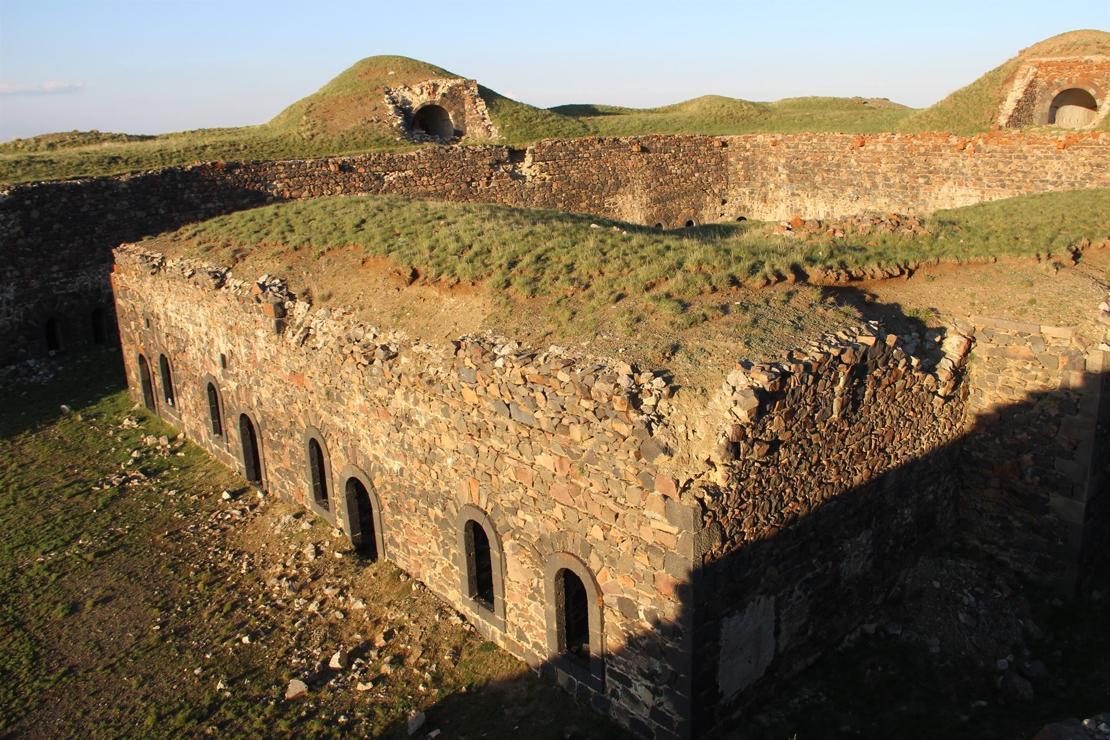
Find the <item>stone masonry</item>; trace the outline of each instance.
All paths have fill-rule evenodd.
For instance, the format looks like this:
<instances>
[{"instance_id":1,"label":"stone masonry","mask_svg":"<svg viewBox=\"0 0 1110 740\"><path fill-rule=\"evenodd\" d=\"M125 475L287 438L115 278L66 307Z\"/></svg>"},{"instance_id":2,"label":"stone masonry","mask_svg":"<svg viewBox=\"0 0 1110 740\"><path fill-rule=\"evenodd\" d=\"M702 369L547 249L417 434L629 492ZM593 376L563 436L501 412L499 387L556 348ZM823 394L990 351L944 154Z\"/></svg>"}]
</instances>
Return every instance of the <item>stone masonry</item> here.
<instances>
[{"instance_id":1,"label":"stone masonry","mask_svg":"<svg viewBox=\"0 0 1110 740\"><path fill-rule=\"evenodd\" d=\"M293 296L277 278L243 282L222 269L124 247L118 248L112 276L128 381L136 400L143 401L138 357L155 370L151 381L154 410L223 462L244 471L243 418L259 432L262 485L352 533L349 481L357 480L371 491L383 554L460 610L489 638L642 737L699 737L729 723L736 712L803 666L863 619L892 577L922 550L944 541L956 494L952 457L961 430L966 392L963 376L971 339L953 332L935 365L905 351L899 338L870 323L812 343L771 364L740 363L707 403L689 400L662 375L553 348L540 351L497 337L471 336L437 345L357 322L347 309L313 307ZM581 578L588 596L588 658L572 655L561 648L558 574L570 570ZM470 598L461 531L468 520L489 528L496 597L490 606ZM317 501L310 476L310 439L324 450L328 499ZM222 432L214 433L207 384L216 389ZM157 369L164 355L173 381L172 405Z\"/></svg>"}]
</instances>

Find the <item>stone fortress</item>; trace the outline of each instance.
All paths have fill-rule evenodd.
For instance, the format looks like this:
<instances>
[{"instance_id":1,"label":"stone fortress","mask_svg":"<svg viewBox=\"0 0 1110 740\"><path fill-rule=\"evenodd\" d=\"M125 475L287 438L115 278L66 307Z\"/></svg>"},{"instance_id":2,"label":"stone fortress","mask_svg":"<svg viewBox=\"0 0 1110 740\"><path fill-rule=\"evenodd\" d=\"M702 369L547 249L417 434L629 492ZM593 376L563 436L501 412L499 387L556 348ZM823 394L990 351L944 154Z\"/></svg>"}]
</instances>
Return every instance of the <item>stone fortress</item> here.
<instances>
[{"instance_id":1,"label":"stone fortress","mask_svg":"<svg viewBox=\"0 0 1110 740\"><path fill-rule=\"evenodd\" d=\"M6 251L0 302L0 337L4 362L118 336L133 396L254 484L304 506L343 531L367 555L391 560L461 611L487 637L641 737L680 738L711 735L846 634L873 609L889 581L921 552L943 541L954 517L961 477L975 476L1022 488L1036 498L1044 577L1072 589L1104 542L1106 509L1109 334L981 317L951 329L935 356L873 322L810 342L771 362L742 358L706 404L692 403L664 372L485 335L436 344L358 321L350 309L313 307L276 278L233 275L226 269L151 253L127 242L192 221L269 202L338 194L383 193L591 213L669 229L737 219L819 218L877 211L920 213L1029 193L1110 186L1110 133L1079 130L1069 133L998 131L969 138L943 134L772 134L547 140L523 149L486 145L444 146L305 161L200 164L123 176L15 186L0 201L0 227ZM1032 122L1089 128L1107 113L1108 69L1104 59L1042 60L1021 71L998 117L1004 128ZM472 80L432 80L385 92L400 129L417 141L480 142L498 134ZM1080 84L1096 102L1070 94Z\"/></svg>"}]
</instances>

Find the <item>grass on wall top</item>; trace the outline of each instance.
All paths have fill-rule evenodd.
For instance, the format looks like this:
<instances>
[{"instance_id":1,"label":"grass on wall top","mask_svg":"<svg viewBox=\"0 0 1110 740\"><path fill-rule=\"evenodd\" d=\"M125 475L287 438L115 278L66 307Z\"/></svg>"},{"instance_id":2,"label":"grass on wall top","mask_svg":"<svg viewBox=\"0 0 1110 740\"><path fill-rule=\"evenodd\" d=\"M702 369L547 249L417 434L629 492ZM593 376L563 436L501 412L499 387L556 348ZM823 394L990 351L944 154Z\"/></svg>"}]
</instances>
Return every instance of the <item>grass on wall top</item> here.
<instances>
[{"instance_id":1,"label":"grass on wall top","mask_svg":"<svg viewBox=\"0 0 1110 740\"><path fill-rule=\"evenodd\" d=\"M253 250L323 253L341 247L357 246L365 256L384 257L399 265L415 268L428 279L481 282L530 297L569 292L615 296L650 290L684 298L718 290L776 271L851 268L1039 254L1058 253L1084 238L1098 240L1110 236L1110 190L1101 189L1031 195L938 212L930 219L927 233L919 235L816 236L804 240L772 232L773 225L759 222L726 223L668 232L580 215L488 205L446 203L389 196L335 197L273 205L223 216L178 230L171 239L224 262L234 262L237 255Z\"/></svg>"}]
</instances>

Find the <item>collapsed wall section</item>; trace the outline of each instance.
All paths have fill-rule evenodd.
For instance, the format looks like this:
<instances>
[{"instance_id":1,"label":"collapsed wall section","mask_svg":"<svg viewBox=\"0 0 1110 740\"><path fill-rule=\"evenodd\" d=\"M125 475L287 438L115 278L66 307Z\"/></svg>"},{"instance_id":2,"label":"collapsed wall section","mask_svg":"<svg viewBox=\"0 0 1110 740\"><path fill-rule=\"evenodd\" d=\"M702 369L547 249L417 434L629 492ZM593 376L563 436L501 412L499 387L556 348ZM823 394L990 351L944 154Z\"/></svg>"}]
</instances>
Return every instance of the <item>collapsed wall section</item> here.
<instances>
[{"instance_id":1,"label":"collapsed wall section","mask_svg":"<svg viewBox=\"0 0 1110 740\"><path fill-rule=\"evenodd\" d=\"M705 509L703 536L707 544L694 570L695 715L702 731L714 728L814 660L874 610L897 574L911 565L920 552L946 543L953 524L958 481L954 471L966 391L962 377L971 339L955 332L944 342L944 357L931 369L901 349L899 337L870 328L840 334L838 340L793 353L787 362L742 368L730 375L715 402L721 410L711 473L698 486L698 497Z\"/></svg>"}]
</instances>

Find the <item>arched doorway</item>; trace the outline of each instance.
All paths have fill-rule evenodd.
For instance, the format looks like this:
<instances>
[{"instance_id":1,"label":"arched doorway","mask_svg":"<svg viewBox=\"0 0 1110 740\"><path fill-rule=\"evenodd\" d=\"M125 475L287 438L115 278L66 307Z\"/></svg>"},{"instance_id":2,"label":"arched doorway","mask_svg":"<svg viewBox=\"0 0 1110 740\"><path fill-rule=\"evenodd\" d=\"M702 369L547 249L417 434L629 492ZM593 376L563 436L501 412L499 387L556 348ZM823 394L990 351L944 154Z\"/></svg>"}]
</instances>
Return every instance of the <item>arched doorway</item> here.
<instances>
[{"instance_id":1,"label":"arched doorway","mask_svg":"<svg viewBox=\"0 0 1110 740\"><path fill-rule=\"evenodd\" d=\"M141 353L138 357L138 363L143 400L145 407L151 411L155 411L155 405L154 394L151 375L149 366L145 357Z\"/></svg>"},{"instance_id":2,"label":"arched doorway","mask_svg":"<svg viewBox=\"0 0 1110 740\"><path fill-rule=\"evenodd\" d=\"M162 386L164 400L167 406L171 408L175 407L175 395L171 369L168 358L163 353L159 358L160 377Z\"/></svg>"},{"instance_id":3,"label":"arched doorway","mask_svg":"<svg viewBox=\"0 0 1110 740\"><path fill-rule=\"evenodd\" d=\"M250 483L261 486L262 480L261 458L257 434L255 427L248 415L244 413L239 416L239 427L245 476Z\"/></svg>"},{"instance_id":4,"label":"arched doorway","mask_svg":"<svg viewBox=\"0 0 1110 740\"><path fill-rule=\"evenodd\" d=\"M44 333L47 351L52 352L60 351L61 347L61 337L60 330L57 319L53 317L46 318L44 326Z\"/></svg>"},{"instance_id":5,"label":"arched doorway","mask_svg":"<svg viewBox=\"0 0 1110 740\"><path fill-rule=\"evenodd\" d=\"M423 134L447 140L454 137L455 129L449 113L441 106L430 104L422 107L415 112L413 116L411 129L414 134Z\"/></svg>"},{"instance_id":6,"label":"arched doorway","mask_svg":"<svg viewBox=\"0 0 1110 740\"><path fill-rule=\"evenodd\" d=\"M347 479L346 488L346 496L350 503L348 507L352 542L360 556L371 561L376 561L379 557L375 524L374 505L368 490L361 480L355 477Z\"/></svg>"},{"instance_id":7,"label":"arched doorway","mask_svg":"<svg viewBox=\"0 0 1110 740\"><path fill-rule=\"evenodd\" d=\"M1049 109L1048 124L1066 128L1081 128L1093 123L1097 115L1098 107L1097 101L1091 93L1081 88L1071 88L1061 92L1054 97Z\"/></svg>"}]
</instances>

